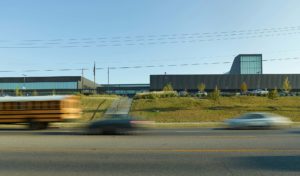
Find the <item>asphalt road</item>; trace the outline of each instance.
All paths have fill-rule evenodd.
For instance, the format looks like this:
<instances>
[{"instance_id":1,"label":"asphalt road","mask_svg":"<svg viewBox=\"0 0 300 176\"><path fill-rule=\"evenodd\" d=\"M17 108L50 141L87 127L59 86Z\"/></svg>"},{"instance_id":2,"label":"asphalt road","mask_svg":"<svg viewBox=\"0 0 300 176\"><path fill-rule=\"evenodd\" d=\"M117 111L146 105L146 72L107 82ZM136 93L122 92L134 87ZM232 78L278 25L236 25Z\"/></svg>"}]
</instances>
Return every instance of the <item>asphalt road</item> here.
<instances>
[{"instance_id":1,"label":"asphalt road","mask_svg":"<svg viewBox=\"0 0 300 176\"><path fill-rule=\"evenodd\" d=\"M33 131L10 129L0 129L0 175L28 175L32 176L36 175L40 176L45 175L53 176L66 175L71 175L132 176L151 175L155 176L164 175L180 176L197 175L217 175L243 175L268 175L272 176L279 175L300 175L300 128L285 130L233 130L211 129L157 129L145 131L140 131L136 134L130 135L106 135L102 136L92 135L87 135L81 131L53 129L45 131Z\"/></svg>"}]
</instances>

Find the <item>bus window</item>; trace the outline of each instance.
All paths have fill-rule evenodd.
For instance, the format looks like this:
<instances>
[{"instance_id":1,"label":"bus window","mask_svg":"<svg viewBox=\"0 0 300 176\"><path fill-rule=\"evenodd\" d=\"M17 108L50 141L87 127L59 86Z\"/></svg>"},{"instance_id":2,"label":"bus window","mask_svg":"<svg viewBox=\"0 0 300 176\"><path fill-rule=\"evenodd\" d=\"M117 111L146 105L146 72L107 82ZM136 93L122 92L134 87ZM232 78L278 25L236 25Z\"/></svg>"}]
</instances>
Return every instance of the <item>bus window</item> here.
<instances>
[{"instance_id":1,"label":"bus window","mask_svg":"<svg viewBox=\"0 0 300 176\"><path fill-rule=\"evenodd\" d=\"M9 102L5 102L4 105L4 110L11 110L11 103Z\"/></svg>"},{"instance_id":2,"label":"bus window","mask_svg":"<svg viewBox=\"0 0 300 176\"><path fill-rule=\"evenodd\" d=\"M45 102L41 102L41 105L42 109L49 109L48 106L48 102L44 101Z\"/></svg>"},{"instance_id":3,"label":"bus window","mask_svg":"<svg viewBox=\"0 0 300 176\"><path fill-rule=\"evenodd\" d=\"M27 102L26 105L26 109L30 110L33 109L32 106L33 102Z\"/></svg>"},{"instance_id":4,"label":"bus window","mask_svg":"<svg viewBox=\"0 0 300 176\"><path fill-rule=\"evenodd\" d=\"M33 109L37 110L40 109L40 102L33 102Z\"/></svg>"}]
</instances>

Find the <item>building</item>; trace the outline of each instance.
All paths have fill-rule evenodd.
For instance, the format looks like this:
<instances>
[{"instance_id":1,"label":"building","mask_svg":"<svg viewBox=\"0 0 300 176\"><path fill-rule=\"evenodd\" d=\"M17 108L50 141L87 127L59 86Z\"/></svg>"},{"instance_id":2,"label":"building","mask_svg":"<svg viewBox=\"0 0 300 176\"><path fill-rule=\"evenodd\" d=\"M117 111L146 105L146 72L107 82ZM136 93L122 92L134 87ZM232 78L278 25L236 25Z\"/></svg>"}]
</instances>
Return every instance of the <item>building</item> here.
<instances>
[{"instance_id":1,"label":"building","mask_svg":"<svg viewBox=\"0 0 300 176\"><path fill-rule=\"evenodd\" d=\"M150 90L150 85L148 84L108 84L97 85L97 93L113 94L122 95L132 96L136 94L136 93L147 92Z\"/></svg>"},{"instance_id":2,"label":"building","mask_svg":"<svg viewBox=\"0 0 300 176\"><path fill-rule=\"evenodd\" d=\"M95 89L94 82L91 81L83 77L79 76L65 76L45 77L22 77L0 77L0 93L3 95L14 95L16 90L20 90L26 95L30 95L34 92L36 92L40 95L59 94L72 94L77 92L88 93L92 93Z\"/></svg>"},{"instance_id":3,"label":"building","mask_svg":"<svg viewBox=\"0 0 300 176\"><path fill-rule=\"evenodd\" d=\"M230 71L226 74L216 74L194 75L150 75L150 90L155 91L162 90L165 85L170 83L174 90L180 91L185 90L192 92L198 91L198 85L202 83L206 84L206 91L211 91L217 86L219 90L231 92L235 91L240 91L240 87L243 82L246 83L249 90L260 89L282 89L283 82L287 77L291 84L294 91L300 91L300 74L263 74L262 54L239 54L234 60Z\"/></svg>"},{"instance_id":4,"label":"building","mask_svg":"<svg viewBox=\"0 0 300 176\"><path fill-rule=\"evenodd\" d=\"M217 86L219 90L230 92L236 92L240 91L240 86L244 81L247 85L249 90L260 89L273 89L275 88L282 89L283 82L287 77L291 84L294 91L300 91L300 74L242 74L238 75L230 74L216 74L212 75L150 75L150 90L155 91L162 90L165 85L169 83L172 85L173 89L179 91L186 90L190 92L194 92L198 91L198 85L202 83L206 84L206 91L211 91Z\"/></svg>"},{"instance_id":5,"label":"building","mask_svg":"<svg viewBox=\"0 0 300 176\"><path fill-rule=\"evenodd\" d=\"M230 72L229 70L229 74L263 74L263 69L262 71L263 66L262 61L262 54L241 54L237 56L236 56L234 60Z\"/></svg>"}]
</instances>

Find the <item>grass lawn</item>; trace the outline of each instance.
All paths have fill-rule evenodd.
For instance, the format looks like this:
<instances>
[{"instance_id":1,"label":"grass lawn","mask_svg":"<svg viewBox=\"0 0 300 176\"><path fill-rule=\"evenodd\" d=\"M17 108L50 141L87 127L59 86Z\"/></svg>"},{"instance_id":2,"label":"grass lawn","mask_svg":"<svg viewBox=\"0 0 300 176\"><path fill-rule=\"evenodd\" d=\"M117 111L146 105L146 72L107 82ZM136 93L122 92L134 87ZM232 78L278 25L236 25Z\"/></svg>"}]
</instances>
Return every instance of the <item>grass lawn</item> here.
<instances>
[{"instance_id":1,"label":"grass lawn","mask_svg":"<svg viewBox=\"0 0 300 176\"><path fill-rule=\"evenodd\" d=\"M111 104L114 100L118 98L119 97L115 96L111 95L112 96L106 95L98 95L96 96L81 96L81 105L83 113L82 114L82 119L81 117L80 121L89 121L93 119L103 118L102 117L106 110Z\"/></svg>"},{"instance_id":2,"label":"grass lawn","mask_svg":"<svg viewBox=\"0 0 300 176\"><path fill-rule=\"evenodd\" d=\"M239 115L246 112L261 111L275 113L288 117L294 121L300 122L300 97L280 97L276 100L271 100L266 97L244 96L238 97L220 97L219 103L215 103L211 100L191 97L176 97L168 98L146 99L142 99L134 100L131 110L131 115L148 120L152 120L158 122L219 122Z\"/></svg>"}]
</instances>

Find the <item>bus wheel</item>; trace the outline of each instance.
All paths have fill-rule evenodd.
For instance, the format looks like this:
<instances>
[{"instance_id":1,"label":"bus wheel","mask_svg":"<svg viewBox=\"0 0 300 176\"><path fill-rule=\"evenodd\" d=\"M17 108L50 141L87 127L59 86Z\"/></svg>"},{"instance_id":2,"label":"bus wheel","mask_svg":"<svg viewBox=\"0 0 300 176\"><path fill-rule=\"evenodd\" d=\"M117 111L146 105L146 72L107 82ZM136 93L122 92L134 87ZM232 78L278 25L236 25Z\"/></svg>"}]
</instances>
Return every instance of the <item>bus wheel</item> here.
<instances>
[{"instance_id":1,"label":"bus wheel","mask_svg":"<svg viewBox=\"0 0 300 176\"><path fill-rule=\"evenodd\" d=\"M29 129L31 130L35 130L46 129L48 126L48 122L41 122L29 121Z\"/></svg>"}]
</instances>

